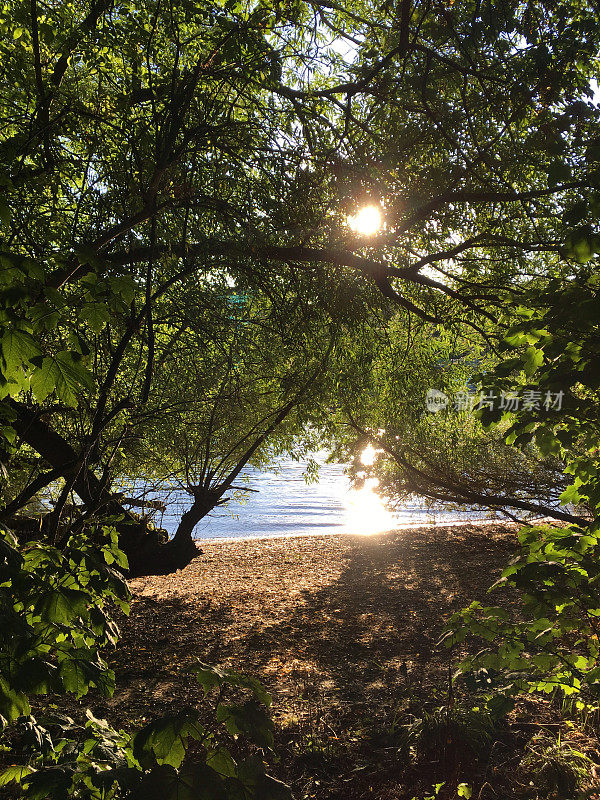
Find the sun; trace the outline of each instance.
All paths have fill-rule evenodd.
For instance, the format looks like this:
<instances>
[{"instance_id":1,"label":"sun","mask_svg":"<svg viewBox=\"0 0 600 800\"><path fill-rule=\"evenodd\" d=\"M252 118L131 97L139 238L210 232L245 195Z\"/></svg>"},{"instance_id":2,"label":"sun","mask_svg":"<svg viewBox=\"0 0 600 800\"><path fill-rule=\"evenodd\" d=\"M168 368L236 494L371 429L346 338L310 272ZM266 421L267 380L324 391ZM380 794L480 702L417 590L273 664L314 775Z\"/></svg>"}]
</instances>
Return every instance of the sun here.
<instances>
[{"instance_id":1,"label":"sun","mask_svg":"<svg viewBox=\"0 0 600 800\"><path fill-rule=\"evenodd\" d=\"M377 452L373 446L369 444L362 451L360 455L360 460L362 465L367 466L372 466L375 462L377 456Z\"/></svg>"},{"instance_id":2,"label":"sun","mask_svg":"<svg viewBox=\"0 0 600 800\"><path fill-rule=\"evenodd\" d=\"M381 229L383 220L380 208L374 204L362 207L354 216L348 216L347 221L350 228L357 233L366 236L372 236Z\"/></svg>"}]
</instances>

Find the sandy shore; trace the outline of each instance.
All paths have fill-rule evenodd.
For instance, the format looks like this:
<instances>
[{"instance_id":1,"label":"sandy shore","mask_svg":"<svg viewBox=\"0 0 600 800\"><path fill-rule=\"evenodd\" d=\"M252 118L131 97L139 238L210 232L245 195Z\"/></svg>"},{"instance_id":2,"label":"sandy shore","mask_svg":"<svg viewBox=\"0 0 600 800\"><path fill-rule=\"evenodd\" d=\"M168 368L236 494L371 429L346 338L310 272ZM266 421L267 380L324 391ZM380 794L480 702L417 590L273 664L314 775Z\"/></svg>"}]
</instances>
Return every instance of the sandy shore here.
<instances>
[{"instance_id":1,"label":"sandy shore","mask_svg":"<svg viewBox=\"0 0 600 800\"><path fill-rule=\"evenodd\" d=\"M184 667L195 658L252 672L263 680L276 697L287 698L307 683L333 703L368 705L400 683L411 680L413 691L426 691L448 670L447 655L434 648L447 615L483 593L515 548L514 526L493 524L414 528L368 537L340 535L202 542L203 553L182 571L166 576L141 578L131 582L133 600L131 616L122 622L122 638L114 658L119 688L110 705L125 717L143 716L142 709L159 712L195 693Z\"/></svg>"},{"instance_id":2,"label":"sandy shore","mask_svg":"<svg viewBox=\"0 0 600 800\"><path fill-rule=\"evenodd\" d=\"M550 702L524 697L519 708L519 723L505 731L488 760L464 764L459 771L434 754L408 766L398 761L400 725L448 702L448 679L460 656L435 647L448 615L474 599L490 601L485 592L516 549L516 527L508 523L405 529L369 537L342 535L202 542L203 552L186 569L168 576L132 580L133 601L130 618L121 620L122 639L109 658L116 672L117 689L112 700L89 697L79 701L113 722L129 728L182 706L195 705L211 718L210 706L187 668L196 660L234 668L259 678L272 693L277 762L272 765L275 774L292 786L296 800L404 800L427 795L436 781L448 781L439 798L456 797L456 783L467 779L484 791L479 798L518 797L541 800L542 795L527 793L528 779L515 779L527 740L549 720L557 731ZM487 795L483 788L493 772L495 792ZM512 793L516 786L525 787L523 795Z\"/></svg>"}]
</instances>

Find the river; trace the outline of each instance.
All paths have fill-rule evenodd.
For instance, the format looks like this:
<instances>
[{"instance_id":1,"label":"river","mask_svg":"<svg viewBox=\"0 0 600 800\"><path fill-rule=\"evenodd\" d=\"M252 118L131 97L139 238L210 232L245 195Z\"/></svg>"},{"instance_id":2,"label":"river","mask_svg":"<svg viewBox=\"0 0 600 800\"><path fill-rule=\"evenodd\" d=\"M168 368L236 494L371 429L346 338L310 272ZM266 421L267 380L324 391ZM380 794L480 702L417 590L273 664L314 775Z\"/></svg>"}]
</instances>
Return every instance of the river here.
<instances>
[{"instance_id":1,"label":"river","mask_svg":"<svg viewBox=\"0 0 600 800\"><path fill-rule=\"evenodd\" d=\"M342 464L322 464L318 483L307 484L304 478L304 464L287 460L275 472L246 470L245 477L250 491L244 504L233 499L226 508L219 508L199 523L195 531L196 539L229 538L252 538L339 533L369 535L409 525L481 519L487 516L480 512L431 510L419 501L408 503L396 511L388 510L373 485L368 482L359 490L352 487ZM173 534L181 515L190 505L189 495L172 490L168 494L160 493L147 496L167 500L167 509L164 513L156 512L154 522Z\"/></svg>"}]
</instances>

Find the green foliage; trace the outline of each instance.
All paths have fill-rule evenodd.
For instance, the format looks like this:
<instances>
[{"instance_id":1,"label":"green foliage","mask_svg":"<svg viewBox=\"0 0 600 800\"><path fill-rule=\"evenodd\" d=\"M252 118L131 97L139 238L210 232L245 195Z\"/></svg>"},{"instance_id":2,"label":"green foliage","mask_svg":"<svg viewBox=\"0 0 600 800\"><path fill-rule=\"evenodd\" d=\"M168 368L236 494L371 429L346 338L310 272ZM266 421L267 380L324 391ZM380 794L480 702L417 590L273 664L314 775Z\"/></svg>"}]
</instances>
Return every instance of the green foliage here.
<instances>
[{"instance_id":1,"label":"green foliage","mask_svg":"<svg viewBox=\"0 0 600 800\"><path fill-rule=\"evenodd\" d=\"M83 727L67 717L47 713L38 720L31 715L31 695L71 693L80 698L92 688L110 696L114 688L114 675L101 656L101 648L115 644L119 630L109 614L113 604L128 612L129 594L123 576L114 569L128 566L118 546L115 528L106 528L72 537L61 550L35 541L21 546L7 529L0 540L0 598L3 619L0 642L0 715L5 734L24 760L0 773L0 786L16 782L26 800L74 797L102 800L121 797L201 798L262 798L281 799L289 797L288 788L267 774L263 760L256 753L238 761L231 754L222 737L204 723L200 710L190 708L151 722L134 735L114 730L106 721L97 719L90 713ZM260 683L253 678L198 662L193 671L206 692L218 687L215 718L234 739L240 737L269 752L273 741L273 726L265 707L271 700ZM228 687L251 694L249 699L225 703L224 692ZM202 751L187 758L190 739L199 743Z\"/></svg>"},{"instance_id":2,"label":"green foliage","mask_svg":"<svg viewBox=\"0 0 600 800\"><path fill-rule=\"evenodd\" d=\"M594 512L600 507L598 444L598 282L593 267L600 248L598 108L590 100L600 41L595 8L581 2L400 4L400 10L363 0L315 10L310 3L159 2L25 4L7 0L0 9L0 188L0 429L3 502L18 501L59 471L65 495L80 494L68 522L59 503L48 542L20 547L6 534L0 600L8 622L0 637L0 712L8 725L28 712L31 693L67 691L81 697L92 687L111 693L112 677L98 650L117 636L106 605L128 599L116 566L125 566L112 533L110 546L87 525L113 487L128 479L170 479L188 489L197 519L226 499L245 463L263 466L279 454L303 454L336 410L353 438L340 437L339 453L350 453L383 429L389 457L381 467L381 488L399 499L417 491L435 501L498 506L507 496L544 501L571 482L562 499ZM582 528L528 530L502 584L523 592L527 621L510 620L502 608L473 607L455 620L452 642L470 628L488 644L471 669L509 670L508 692L523 686L544 691L553 686L596 697L596 530ZM186 765L187 744L205 747L207 741L197 712L184 710L129 739L90 718L71 751L72 729L59 734L53 765L9 773L35 797L133 792L138 797L200 796L207 785L214 796L277 795L257 761L234 764L222 749ZM429 386L454 390L472 386L478 369L485 389L564 392L565 408L531 408L503 417L485 408L480 417L425 414L422 396ZM230 736L244 735L265 751L274 741L264 693L250 680L200 665L196 674L206 691L231 685L253 696L219 707L216 716ZM367 243L344 227L345 215L368 198L382 203L386 230ZM330 32L353 45L344 59L328 39ZM504 695L487 703L498 715L507 707ZM383 294L401 309L390 312Z\"/></svg>"},{"instance_id":3,"label":"green foliage","mask_svg":"<svg viewBox=\"0 0 600 800\"><path fill-rule=\"evenodd\" d=\"M539 792L543 792L548 796L552 795L567 800L573 796L579 785L588 777L588 767L590 760L586 755L560 739L556 739L543 732L538 734L528 743L526 752L519 765L519 771L523 781L534 785Z\"/></svg>"},{"instance_id":4,"label":"green foliage","mask_svg":"<svg viewBox=\"0 0 600 800\"><path fill-rule=\"evenodd\" d=\"M434 756L447 762L458 763L464 762L475 755L480 756L488 752L494 739L494 720L486 710L467 708L460 705L454 706L443 706L432 711L424 713L422 717L411 724L408 729L409 740L418 751L427 756Z\"/></svg>"},{"instance_id":5,"label":"green foliage","mask_svg":"<svg viewBox=\"0 0 600 800\"><path fill-rule=\"evenodd\" d=\"M205 730L200 726L198 713L192 710L182 710L176 716L157 720L149 724L134 737L134 755L141 764L152 763L153 756L159 765L168 764L176 769L180 766L185 754L185 744L190 736L196 739L202 739Z\"/></svg>"},{"instance_id":6,"label":"green foliage","mask_svg":"<svg viewBox=\"0 0 600 800\"><path fill-rule=\"evenodd\" d=\"M286 800L291 797L288 787L268 774L263 759L258 751L239 759L231 754L226 734L207 724L207 715L194 708L186 708L174 714L152 721L132 736L123 731L116 731L104 720L95 718L88 710L85 725L76 724L71 718L53 714L41 725L32 717L20 720L12 729L13 738L28 761L22 766L12 766L0 773L0 785L18 783L24 800L71 797L93 800L108 800L112 798L190 800ZM251 739L264 723L257 725L258 698L266 696L260 684L239 674L201 664L198 679L212 669L219 675L219 693L215 707L215 721L224 720L225 728L231 733L228 723L231 712L236 715L236 736L242 728ZM254 700L235 704L224 702L224 688L247 688L251 683Z\"/></svg>"},{"instance_id":7,"label":"green foliage","mask_svg":"<svg viewBox=\"0 0 600 800\"><path fill-rule=\"evenodd\" d=\"M472 789L469 784L462 782L457 785L457 797L472 798ZM442 782L433 785L433 794L428 794L423 796L422 800L435 800L438 796L440 792L446 784L446 782ZM421 800L417 797L413 797L412 800Z\"/></svg>"},{"instance_id":8,"label":"green foliage","mask_svg":"<svg viewBox=\"0 0 600 800\"><path fill-rule=\"evenodd\" d=\"M521 319L504 336L504 348L509 358L481 379L486 390L497 392L518 386L528 392L535 402L505 415L504 426L507 441L522 448L535 443L542 452L560 459L571 482L561 495L561 502L581 507L581 526L557 528L546 525L525 528L519 533L520 551L491 590L516 589L521 605L517 616L503 607L474 604L454 616L445 643L452 645L470 633L482 641L483 647L476 656L463 662L461 672L483 669L499 673L509 692L524 690L574 696L576 708L596 707L600 695L599 620L600 616L598 513L600 509L598 442L600 434L600 379L598 373L597 279L591 272L578 269L572 280L554 279L542 290L533 289L529 294L530 305L517 310ZM487 424L498 424L502 412L487 410L481 415ZM544 401L551 395L561 401ZM585 508L590 515L586 525Z\"/></svg>"},{"instance_id":9,"label":"green foliage","mask_svg":"<svg viewBox=\"0 0 600 800\"><path fill-rule=\"evenodd\" d=\"M220 688L226 685L247 689L251 691L258 701L267 707L271 705L271 698L262 685L257 679L229 670L200 662L198 662L191 668L198 682L207 694L214 687Z\"/></svg>"},{"instance_id":10,"label":"green foliage","mask_svg":"<svg viewBox=\"0 0 600 800\"><path fill-rule=\"evenodd\" d=\"M492 591L517 590L522 604L512 612L501 606L486 606L476 603L453 615L444 642L448 647L463 641L468 634L477 637L481 645L477 655L464 660L459 671L468 674L483 669L490 674L500 673L503 692L535 691L552 694L576 695L578 707L597 702L600 695L600 649L599 644L600 598L599 587L600 575L599 538L594 529L542 526L524 528L519 534L520 551L493 586Z\"/></svg>"},{"instance_id":11,"label":"green foliage","mask_svg":"<svg viewBox=\"0 0 600 800\"><path fill-rule=\"evenodd\" d=\"M422 800L434 800L438 796L441 789L445 786L445 782L435 784L432 788L433 788L433 794L429 794L423 797ZM412 800L421 800L421 799L417 797L413 797Z\"/></svg>"},{"instance_id":12,"label":"green foliage","mask_svg":"<svg viewBox=\"0 0 600 800\"><path fill-rule=\"evenodd\" d=\"M4 253L0 257L0 400L8 397L14 397L30 390L38 401L42 402L51 394L55 394L56 398L72 406L76 406L76 398L85 390L90 390L94 385L92 374L86 367L80 348L63 349L58 342L52 343L50 333L61 319L66 323L70 315L70 310L63 297L57 292L45 289L44 282L46 275L44 267L32 260L16 254ZM47 293L46 302L39 302L42 291ZM62 344L69 343L66 336Z\"/></svg>"},{"instance_id":13,"label":"green foliage","mask_svg":"<svg viewBox=\"0 0 600 800\"><path fill-rule=\"evenodd\" d=\"M116 530L106 527L90 535L73 536L62 550L37 542L20 547L11 532L3 528L0 544L0 603L3 621L0 634L0 721L5 725L30 712L29 697L35 694L70 692L81 698L93 686L107 696L113 693L114 675L100 655L99 648L116 643L118 629L110 614L111 604L128 611L128 590L123 578L111 564L126 567L126 560L118 548Z\"/></svg>"},{"instance_id":14,"label":"green foliage","mask_svg":"<svg viewBox=\"0 0 600 800\"><path fill-rule=\"evenodd\" d=\"M504 348L509 356L497 369L482 377L484 390L497 392L519 386L522 396L528 393L532 401L507 416L510 424L506 429L507 442L523 447L534 441L544 454L561 459L571 482L562 495L562 502L589 507L594 514L600 503L597 476L599 467L597 445L600 434L600 378L597 355L600 339L597 322L597 310L600 304L596 276L588 271L578 271L572 280L556 279L541 291L531 292L529 307L520 309L521 320L511 327L504 338ZM481 416L487 424L497 422L501 414L499 410L486 410Z\"/></svg>"},{"instance_id":15,"label":"green foliage","mask_svg":"<svg viewBox=\"0 0 600 800\"><path fill-rule=\"evenodd\" d=\"M239 761L231 755L223 736L205 724L206 713L190 708L151 722L134 735L115 730L104 720L97 719L88 711L85 725L76 724L71 718L45 712L39 721L31 715L31 695L72 693L79 698L93 688L110 697L114 690L114 675L101 656L101 648L115 644L119 630L110 615L111 604L127 612L129 595L123 576L114 569L128 566L118 546L115 528L73 536L61 550L35 541L20 547L11 532L4 529L0 541L0 598L3 620L0 636L0 718L6 736L23 760L0 773L0 785L19 784L22 798L40 800L73 797L94 800L123 797L192 798L249 800L256 797L273 800L289 798L288 788L267 774L258 751ZM242 738L268 753L273 743L273 725L265 708L271 700L259 681L232 671L199 663L192 668L205 692L218 688L214 722L223 724L231 739ZM235 702L224 702L227 687L251 694ZM188 754L190 739L198 743L201 751Z\"/></svg>"},{"instance_id":16,"label":"green foliage","mask_svg":"<svg viewBox=\"0 0 600 800\"><path fill-rule=\"evenodd\" d=\"M336 437L339 456L352 464L353 474L359 476L366 471L359 456L368 442L380 452L369 473L377 477L381 493L394 504L409 501L415 496L426 499L436 508L442 503L481 508L509 508L513 500L534 512L540 507L557 505L557 497L568 483L563 474L563 466L553 453L542 453L535 442L519 450L505 442L507 421L492 430L486 429L479 417L474 375L481 370L492 371L498 362L497 357L486 350L485 343L471 334L467 340L467 330L463 325L456 330L432 330L430 325L418 331L407 330L401 314L390 316L384 331L366 325L358 342L349 342L345 359L340 364L340 383L343 388L340 403L341 432ZM434 414L426 409L426 393L432 388L444 391L449 400L447 408Z\"/></svg>"}]
</instances>

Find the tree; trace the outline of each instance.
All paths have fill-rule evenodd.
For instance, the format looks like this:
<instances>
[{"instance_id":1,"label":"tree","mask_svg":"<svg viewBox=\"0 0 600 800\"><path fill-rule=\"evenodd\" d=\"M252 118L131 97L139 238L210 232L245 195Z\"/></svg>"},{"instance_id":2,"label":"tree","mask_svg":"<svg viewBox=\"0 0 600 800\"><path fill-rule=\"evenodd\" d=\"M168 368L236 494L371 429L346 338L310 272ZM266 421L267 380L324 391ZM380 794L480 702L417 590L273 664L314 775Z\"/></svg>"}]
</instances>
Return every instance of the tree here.
<instances>
[{"instance_id":1,"label":"tree","mask_svg":"<svg viewBox=\"0 0 600 800\"><path fill-rule=\"evenodd\" d=\"M161 347L160 312L189 280L206 284L225 274L239 292L293 294L307 311L317 306L326 314L359 297L374 301L374 288L416 319L448 328L467 325L490 346L502 313L516 304L528 279L541 283L560 268L568 224L557 221L555 213L597 189L593 150L596 109L589 101L592 60L598 44L593 12L587 5L562 4L551 13L516 3L465 5L453 10L403 2L393 15L363 5L350 10L319 8L316 20L307 7L180 5L176 8L150 2L126 6L5 7L4 18L12 56L7 66L4 99L4 279L14 285L2 296L6 317L2 341L6 432L17 431L38 454L29 488L17 480L19 499L59 473L64 481L62 504L75 484L87 510L102 508L123 517L123 508L110 493L110 455L99 442L151 402L157 347ZM343 228L344 214L368 198L383 203L386 229L369 242ZM351 43L354 51L346 61L326 46L330 35ZM64 405L78 408L71 423L65 421ZM32 452L23 450L18 456L31 467ZM69 435L59 444L57 427Z\"/></svg>"},{"instance_id":2,"label":"tree","mask_svg":"<svg viewBox=\"0 0 600 800\"><path fill-rule=\"evenodd\" d=\"M316 406L315 382L332 347L332 316L327 306L339 304L345 283L321 268L305 272L294 263L295 243L321 225L326 211L323 195L329 181L306 167L306 138L295 126L294 103L276 100L273 89L280 85L282 61L293 62L296 32L283 26L276 51L265 32L279 31L280 17L269 10L188 5L175 9L152 3L116 10L108 3L45 14L34 4L6 17L14 57L6 76L4 153L7 163L3 266L5 322L2 341L5 434L8 438L7 465L18 491L7 490L6 513L17 511L31 496L59 477L63 483L57 507L45 521L45 533L56 540L63 510L73 490L83 503L77 526L99 513L116 517L133 570L182 567L196 553L190 538L194 523L218 502L247 460L263 458L266 440L299 404ZM159 461L174 461L169 469L182 476L194 499L177 537L156 558L157 538L130 516L110 489L119 464L147 477ZM149 438L153 424L163 447L146 448L147 461L125 457L128 446ZM201 467L182 457L182 437L194 452L209 444ZM231 300L249 296L247 319L236 319ZM179 375L173 365L195 371L195 381ZM190 432L190 414L200 414L199 431ZM230 416L227 435L222 435L225 410ZM64 38L53 35L62 24L69 32ZM165 404L180 408L165 419ZM220 451L212 452L218 431Z\"/></svg>"},{"instance_id":3,"label":"tree","mask_svg":"<svg viewBox=\"0 0 600 800\"><path fill-rule=\"evenodd\" d=\"M206 725L206 716L191 706L169 716L153 720L134 734L114 730L106 720L98 719L88 710L83 725L51 708L54 713L32 716L30 700L37 695L70 693L80 698L93 688L110 697L114 690L114 674L100 653L102 648L117 641L119 631L114 619L115 604L128 613L129 592L123 577L112 565L126 566L126 556L117 548L118 531L104 527L92 544L88 534L70 538L62 551L37 542L21 549L16 539L3 529L0 533L0 565L3 577L0 599L3 622L0 635L0 733L9 725L11 754L17 762L0 772L0 787L17 783L20 797L85 797L89 799L147 797L150 791L159 791L163 797L175 798L184 793L214 797L232 796L290 798L288 787L266 774L263 756L273 745L273 725L267 711L271 698L256 679L198 662L190 672L207 693L218 687L214 714L221 730ZM255 750L242 759L237 742L234 756L229 750L231 738L241 736ZM227 691L238 693L237 702L225 701ZM188 752L191 741L197 743L192 759Z\"/></svg>"},{"instance_id":4,"label":"tree","mask_svg":"<svg viewBox=\"0 0 600 800\"><path fill-rule=\"evenodd\" d=\"M346 355L344 396L351 399L340 403L338 414L338 456L352 465L355 476L366 472L359 455L367 443L375 448L379 456L368 470L377 477L381 494L393 505L400 505L415 497L429 500L434 506L449 505L487 510L494 509L510 516L548 516L562 521L585 522L584 509L576 513L562 507L559 498L570 482L558 453L543 451L534 442L521 450L504 441L509 424L505 421L494 430L485 427L479 417L490 402L489 394L476 392L475 372L487 374L498 364L498 357L490 352L484 339L477 341L468 329L445 332L425 327L421 330L407 331L401 317L393 317L382 332L371 327ZM443 392L445 408L429 410L426 400L430 390ZM500 393L495 393L493 399L500 412Z\"/></svg>"},{"instance_id":5,"label":"tree","mask_svg":"<svg viewBox=\"0 0 600 800\"><path fill-rule=\"evenodd\" d=\"M34 613L2 590L4 608L33 642L69 622L72 632L47 642L46 662L16 639L4 644L1 687L8 720L25 711L24 686L57 665L68 685L104 671L96 656L110 626L104 617L93 636L79 630L94 625L89 608L111 594L107 559L94 577L101 598L94 598L77 575L104 548L102 529L111 521L136 573L181 567L194 555L190 534L192 522L225 497L243 465L295 447L294 435L346 405L349 385L369 395L349 419L361 437L384 421L393 441L386 442L403 485L444 499L494 505L507 492L529 510L543 510L544 493L560 484L556 461L566 463L575 480L566 498L597 510L595 281L577 265L597 251L598 163L597 108L591 100L600 35L594 7L586 2L424 2L330 4L142 1L39 3L6 3L0 12L2 39L0 257L0 388L5 514L12 513L54 481L60 489L57 505L43 520L44 543L22 547L9 536L3 551L12 591L40 582L79 592ZM524 628L496 625L492 634L520 644L506 651L522 673L525 647L535 654L536 687L548 670L563 686L596 685L596 522L585 527L524 533L522 558L504 578L536 601L527 609L538 621ZM447 383L473 381L468 357L446 363L465 347L493 369L492 389L508 376L521 388L537 373L548 386L563 386L570 402L560 415L518 415L510 435L528 449L519 455L503 444L508 419L490 436L474 420L459 447L452 419L424 417L415 407L400 421L393 419L395 399L423 387L439 366ZM157 769L165 792L193 791L207 771L173 774L180 755L164 743L193 735L195 719L185 716L142 732L137 750L92 722L93 740L140 772ZM125 508L118 481L132 472L145 478L176 476L193 496L180 539L167 544ZM84 739L68 783L41 785L41 793L100 792ZM224 770L213 793L263 791L261 764L242 771L220 754ZM381 204L386 227L370 240L348 230L344 216L366 202ZM405 346L418 371L397 382L392 370ZM40 553L46 572L30 574L23 552ZM583 620L587 637L572 648L571 634ZM75 651L87 635L90 651L61 659L62 650ZM81 537L84 555L71 559L73 535ZM493 461L482 466L483 443L493 447ZM58 755L50 774L61 776L65 766ZM14 652L32 660L14 665Z\"/></svg>"},{"instance_id":6,"label":"tree","mask_svg":"<svg viewBox=\"0 0 600 800\"><path fill-rule=\"evenodd\" d=\"M460 9L416 5L390 29L383 18L361 16L367 36L359 64L371 83L348 88L346 119L354 146L340 168L350 196L360 187L365 196L384 198L390 226L377 240L377 258L395 289L412 279L410 298L432 326L424 334L455 343L438 354L441 363L422 368L432 355L422 338L414 344L414 328L406 335L407 367L415 372L414 380L400 377L393 345L389 349L389 369L375 357L365 359L367 376L358 395L363 400L350 419L359 437L374 436L389 458L381 460L380 478L392 498L413 491L439 500L493 507L508 507L551 515L565 521L586 522L586 516L557 507L557 498L570 479L563 476L559 449L541 451L535 441L526 452L515 452L504 440L502 429L486 433L476 419L423 415L423 395L429 387L475 388L480 364L472 364L471 351L483 356L488 369L502 359L503 335L519 319L517 307L530 305L530 288L541 292L555 281L569 283L578 260L594 253L595 222L594 213L598 189L596 124L599 110L591 98L598 33L591 4L507 4L462 4ZM378 57L385 40L389 59ZM455 363L461 351L468 353L462 365ZM520 389L534 390L520 381Z\"/></svg>"},{"instance_id":7,"label":"tree","mask_svg":"<svg viewBox=\"0 0 600 800\"><path fill-rule=\"evenodd\" d=\"M597 621L599 611L598 578L600 488L598 482L598 370L597 279L588 265L578 267L570 280L554 280L541 291L531 291L528 306L521 309L521 320L505 335L506 358L482 380L490 393L499 393L508 384L519 383L542 396L549 392L561 398L561 403L530 405L512 413L504 435L514 447L526 448L533 440L543 452L561 458L569 484L560 498L565 502L584 504L591 510L590 519L563 528L541 525L525 528L519 533L520 551L492 589L515 588L522 602L517 615L498 607L473 604L452 618L446 641L449 646L471 634L484 644L475 658L466 660L460 667L464 674L483 669L500 673L505 692L514 693L524 690L574 697L575 707L581 710L597 706L600 689L600 672ZM577 256L581 262L590 262L597 245L588 233L589 245ZM489 425L499 424L498 412L488 408L484 418Z\"/></svg>"}]
</instances>

